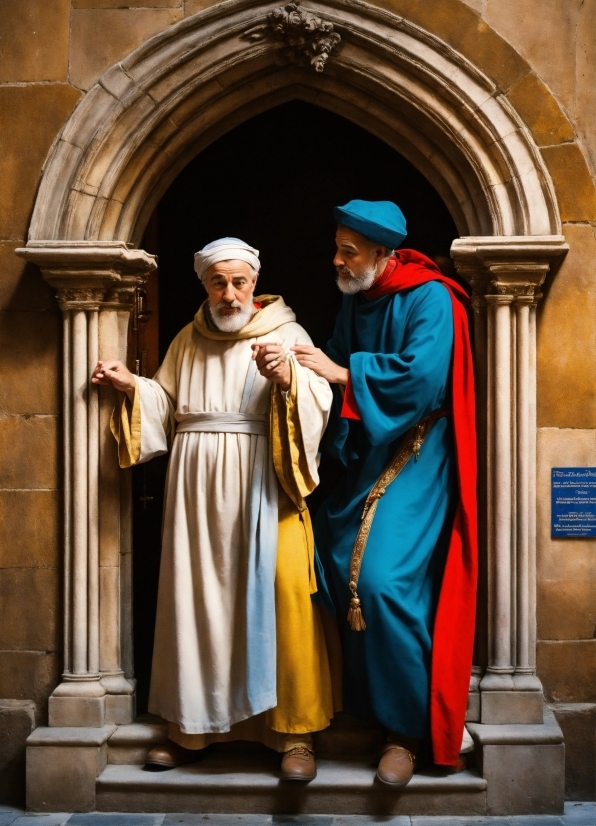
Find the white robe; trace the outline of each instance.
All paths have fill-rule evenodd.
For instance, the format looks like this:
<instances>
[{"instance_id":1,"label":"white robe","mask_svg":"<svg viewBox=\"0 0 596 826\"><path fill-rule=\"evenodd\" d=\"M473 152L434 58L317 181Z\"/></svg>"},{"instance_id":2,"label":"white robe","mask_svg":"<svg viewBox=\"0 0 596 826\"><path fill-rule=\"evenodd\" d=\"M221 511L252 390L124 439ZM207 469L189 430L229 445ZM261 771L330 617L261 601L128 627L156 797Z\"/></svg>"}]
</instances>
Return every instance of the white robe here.
<instances>
[{"instance_id":1,"label":"white robe","mask_svg":"<svg viewBox=\"0 0 596 826\"><path fill-rule=\"evenodd\" d=\"M254 676L247 676L251 642L247 629L247 600L251 598L249 581L250 509L254 505L253 476L259 451L266 450L265 497L276 509L277 489L267 436L235 432L183 432L173 438L166 485L161 566L149 710L178 725L183 733L194 734L229 731L231 725L275 706L275 660L261 663L261 681L255 691ZM173 342L154 380L138 378L141 430L139 463L168 451L176 424L194 413L240 412L251 360L251 344L256 341L281 343L287 354L294 343L312 343L306 332L293 321L287 321L263 336L232 340L212 340L201 335L194 323L185 327ZM332 398L327 382L293 360L297 381L297 399L303 447L312 478L317 479L317 450L327 420ZM257 372L245 413L264 417L268 427L271 384ZM277 520L270 509L267 524L259 526L275 544L277 535ZM265 569L273 593L276 551ZM275 614L263 631L272 634L275 646ZM279 298L284 310L282 320L294 316Z\"/></svg>"}]
</instances>

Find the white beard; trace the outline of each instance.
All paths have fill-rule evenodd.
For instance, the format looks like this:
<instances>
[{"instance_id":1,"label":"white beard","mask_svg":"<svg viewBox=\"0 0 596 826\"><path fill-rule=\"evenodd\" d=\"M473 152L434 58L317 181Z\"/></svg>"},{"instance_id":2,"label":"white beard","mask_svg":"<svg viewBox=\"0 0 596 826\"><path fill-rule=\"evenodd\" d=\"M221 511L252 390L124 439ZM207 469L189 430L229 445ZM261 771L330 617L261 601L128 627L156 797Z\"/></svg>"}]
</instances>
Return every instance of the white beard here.
<instances>
[{"instance_id":1,"label":"white beard","mask_svg":"<svg viewBox=\"0 0 596 826\"><path fill-rule=\"evenodd\" d=\"M250 320L255 311L253 303L253 292L245 304L236 300L230 304L226 304L223 302L213 305L209 301L209 309L211 317L214 323L219 330L227 333L240 331ZM238 311L231 315L220 313L223 307L229 308L230 306Z\"/></svg>"},{"instance_id":2,"label":"white beard","mask_svg":"<svg viewBox=\"0 0 596 826\"><path fill-rule=\"evenodd\" d=\"M374 282L377 276L377 271L376 266L372 264L365 269L362 276L356 277L352 271L348 267L336 268L338 273L336 281L338 287L342 293L352 295L362 291L368 290ZM340 275L340 272L348 274L348 277Z\"/></svg>"}]
</instances>

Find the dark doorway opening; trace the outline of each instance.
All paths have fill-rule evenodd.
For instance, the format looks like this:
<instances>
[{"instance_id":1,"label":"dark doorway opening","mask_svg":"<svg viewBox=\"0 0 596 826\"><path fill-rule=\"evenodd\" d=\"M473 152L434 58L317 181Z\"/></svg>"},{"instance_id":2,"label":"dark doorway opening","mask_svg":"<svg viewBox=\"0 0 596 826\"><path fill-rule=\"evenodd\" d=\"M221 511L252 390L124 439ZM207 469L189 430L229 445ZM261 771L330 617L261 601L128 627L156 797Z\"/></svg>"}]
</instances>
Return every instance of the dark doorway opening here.
<instances>
[{"instance_id":1,"label":"dark doorway opening","mask_svg":"<svg viewBox=\"0 0 596 826\"><path fill-rule=\"evenodd\" d=\"M188 164L161 199L145 238L145 248L159 255L159 274L148 288L150 319L137 357L140 372L150 376L178 331L191 321L206 295L193 270L193 254L208 242L226 235L239 237L260 250L262 268L256 293L280 293L318 346L323 346L330 336L341 299L333 271L334 233L333 207L354 198L395 201L402 209L408 222L408 236L403 245L449 261L449 249L458 232L444 202L422 174L387 144L346 119L310 104L294 101L260 114L219 139ZM134 642L139 714L147 710L159 567L163 492L167 457L134 469ZM323 460L320 487L309 499L313 511L332 485L337 469Z\"/></svg>"}]
</instances>

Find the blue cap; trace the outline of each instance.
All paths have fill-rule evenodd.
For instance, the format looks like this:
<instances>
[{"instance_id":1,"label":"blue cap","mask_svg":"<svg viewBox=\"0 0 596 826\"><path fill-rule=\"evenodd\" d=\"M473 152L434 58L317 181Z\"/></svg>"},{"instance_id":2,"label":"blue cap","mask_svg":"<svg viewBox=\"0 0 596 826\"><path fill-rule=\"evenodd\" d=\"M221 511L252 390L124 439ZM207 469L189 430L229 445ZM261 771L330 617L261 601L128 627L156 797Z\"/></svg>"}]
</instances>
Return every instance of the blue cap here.
<instances>
[{"instance_id":1,"label":"blue cap","mask_svg":"<svg viewBox=\"0 0 596 826\"><path fill-rule=\"evenodd\" d=\"M343 206L334 208L334 216L338 224L345 226L357 232L373 242L394 250L405 238L407 234L405 217L397 205L388 201L381 201L375 202L359 200L352 200Z\"/></svg>"}]
</instances>

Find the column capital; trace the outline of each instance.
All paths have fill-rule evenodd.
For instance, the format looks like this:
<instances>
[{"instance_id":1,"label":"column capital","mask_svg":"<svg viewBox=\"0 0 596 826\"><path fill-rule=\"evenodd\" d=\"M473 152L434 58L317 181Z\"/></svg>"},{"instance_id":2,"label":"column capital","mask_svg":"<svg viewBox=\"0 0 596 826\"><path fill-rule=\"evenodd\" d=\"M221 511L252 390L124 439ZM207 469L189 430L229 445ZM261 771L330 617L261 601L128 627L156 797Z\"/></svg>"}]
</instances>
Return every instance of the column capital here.
<instances>
[{"instance_id":1,"label":"column capital","mask_svg":"<svg viewBox=\"0 0 596 826\"><path fill-rule=\"evenodd\" d=\"M30 241L25 247L16 249L16 254L39 267L45 280L58 291L61 307L69 309L97 309L107 291L130 276L141 276L155 269L157 265L156 257L138 249L132 249L124 242L78 241ZM126 289L131 288L127 282Z\"/></svg>"},{"instance_id":2,"label":"column capital","mask_svg":"<svg viewBox=\"0 0 596 826\"><path fill-rule=\"evenodd\" d=\"M101 306L101 310L118 310L131 312L135 307L135 303L138 289L146 284L147 277L144 273L139 275L123 275L118 282L110 284L107 289L104 299Z\"/></svg>"},{"instance_id":3,"label":"column capital","mask_svg":"<svg viewBox=\"0 0 596 826\"><path fill-rule=\"evenodd\" d=\"M535 303L541 298L540 288L549 270L565 256L569 248L563 236L483 236L479 237L463 237L455 240L450 250L458 271L472 286L474 295L497 295L510 296L510 300Z\"/></svg>"},{"instance_id":4,"label":"column capital","mask_svg":"<svg viewBox=\"0 0 596 826\"><path fill-rule=\"evenodd\" d=\"M105 290L103 287L74 287L63 288L61 287L57 289L57 300L60 308L63 312L73 310L97 311L103 298Z\"/></svg>"}]
</instances>

